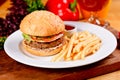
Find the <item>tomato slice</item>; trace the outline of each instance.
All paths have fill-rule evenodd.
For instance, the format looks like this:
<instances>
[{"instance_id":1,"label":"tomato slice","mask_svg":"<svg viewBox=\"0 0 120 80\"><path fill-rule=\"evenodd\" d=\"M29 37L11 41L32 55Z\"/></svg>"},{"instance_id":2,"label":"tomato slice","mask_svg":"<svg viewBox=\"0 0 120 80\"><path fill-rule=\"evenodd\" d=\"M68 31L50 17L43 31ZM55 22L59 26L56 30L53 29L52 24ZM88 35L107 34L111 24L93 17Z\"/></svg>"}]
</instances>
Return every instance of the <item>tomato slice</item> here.
<instances>
[{"instance_id":1,"label":"tomato slice","mask_svg":"<svg viewBox=\"0 0 120 80\"><path fill-rule=\"evenodd\" d=\"M59 34L48 37L36 38L38 37L33 36L31 37L33 41L42 42L51 42L56 40L62 37L63 35L63 33L59 33Z\"/></svg>"}]
</instances>

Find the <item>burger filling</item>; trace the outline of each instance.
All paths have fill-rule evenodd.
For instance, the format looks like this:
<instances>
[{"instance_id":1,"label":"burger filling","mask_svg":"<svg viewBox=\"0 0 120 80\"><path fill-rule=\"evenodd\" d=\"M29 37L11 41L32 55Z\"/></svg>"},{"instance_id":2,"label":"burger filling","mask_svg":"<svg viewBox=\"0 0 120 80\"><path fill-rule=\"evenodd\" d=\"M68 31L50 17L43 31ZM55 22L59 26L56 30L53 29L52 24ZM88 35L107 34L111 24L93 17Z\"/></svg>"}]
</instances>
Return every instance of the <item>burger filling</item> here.
<instances>
[{"instance_id":1,"label":"burger filling","mask_svg":"<svg viewBox=\"0 0 120 80\"><path fill-rule=\"evenodd\" d=\"M25 40L24 39L25 44L31 47L38 49L46 49L56 47L61 45L62 43L63 45L63 33L59 33L59 34L51 36L44 37L32 36L25 34L23 34L23 36Z\"/></svg>"}]
</instances>

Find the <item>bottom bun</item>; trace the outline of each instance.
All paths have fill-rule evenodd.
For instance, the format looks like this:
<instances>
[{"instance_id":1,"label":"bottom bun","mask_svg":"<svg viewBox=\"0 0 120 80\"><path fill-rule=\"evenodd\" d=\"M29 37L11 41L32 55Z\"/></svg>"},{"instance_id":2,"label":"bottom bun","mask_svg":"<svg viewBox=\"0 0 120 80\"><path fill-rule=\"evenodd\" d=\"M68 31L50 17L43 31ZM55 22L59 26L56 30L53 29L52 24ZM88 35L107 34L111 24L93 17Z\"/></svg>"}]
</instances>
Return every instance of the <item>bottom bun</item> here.
<instances>
[{"instance_id":1,"label":"bottom bun","mask_svg":"<svg viewBox=\"0 0 120 80\"><path fill-rule=\"evenodd\" d=\"M56 47L47 49L39 49L33 48L28 45L25 44L23 39L22 44L25 50L31 54L39 56L50 56L56 54L61 51L64 44L65 43L63 43Z\"/></svg>"}]
</instances>

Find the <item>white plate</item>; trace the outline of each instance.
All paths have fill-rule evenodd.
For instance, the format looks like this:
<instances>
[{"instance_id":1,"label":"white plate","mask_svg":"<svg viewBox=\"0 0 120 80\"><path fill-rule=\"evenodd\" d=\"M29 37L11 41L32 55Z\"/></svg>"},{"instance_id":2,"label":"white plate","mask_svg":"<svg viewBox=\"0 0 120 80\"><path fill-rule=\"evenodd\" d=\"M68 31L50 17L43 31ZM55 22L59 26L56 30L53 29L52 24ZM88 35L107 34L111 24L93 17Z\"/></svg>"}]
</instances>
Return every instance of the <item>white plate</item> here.
<instances>
[{"instance_id":1,"label":"white plate","mask_svg":"<svg viewBox=\"0 0 120 80\"><path fill-rule=\"evenodd\" d=\"M65 24L73 25L73 26L77 27L78 31L82 31L86 30L92 33L97 35L97 36L101 38L102 42L102 44L99 50L94 54L87 57L83 60L70 61L66 62L65 61L57 62L51 62L50 59L54 56L48 57L41 57L30 55L29 53L25 52L23 48L21 46L21 44L20 44L23 39L22 34L20 33L23 33L19 30L10 35L5 42L4 47L5 50L8 55L15 60L21 63L26 64L31 66L47 68L67 68L81 66L90 64L96 62L105 58L108 56L115 50L117 43L115 36L110 32L107 30L103 28L92 24L80 22L66 21Z\"/></svg>"}]
</instances>

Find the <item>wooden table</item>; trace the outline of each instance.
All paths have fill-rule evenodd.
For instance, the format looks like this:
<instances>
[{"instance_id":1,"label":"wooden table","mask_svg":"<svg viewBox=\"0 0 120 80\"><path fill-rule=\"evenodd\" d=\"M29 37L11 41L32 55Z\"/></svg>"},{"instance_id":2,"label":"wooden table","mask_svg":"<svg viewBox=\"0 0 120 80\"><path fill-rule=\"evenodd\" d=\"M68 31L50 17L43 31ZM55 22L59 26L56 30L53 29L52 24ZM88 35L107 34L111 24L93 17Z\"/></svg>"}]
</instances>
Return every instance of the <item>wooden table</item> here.
<instances>
[{"instance_id":1,"label":"wooden table","mask_svg":"<svg viewBox=\"0 0 120 80\"><path fill-rule=\"evenodd\" d=\"M119 6L120 4L120 0L112 0L112 2L109 13L107 19L110 23L112 25L110 26L117 30L120 31L120 10ZM90 80L120 80L120 70L107 74L103 75L93 78L89 79Z\"/></svg>"},{"instance_id":2,"label":"wooden table","mask_svg":"<svg viewBox=\"0 0 120 80\"><path fill-rule=\"evenodd\" d=\"M4 51L5 50L0 50L0 80L80 80L84 79L93 80L119 80L120 78L120 50L116 49L110 56L103 60L99 62L89 65L81 67L72 68L68 69L52 69L38 68L25 65L15 61L8 56L7 55ZM107 19L111 24L111 28L112 27L117 30L120 31L120 21L119 23L120 17L120 10L119 6L120 0L113 0L109 13ZM7 12L6 11L7 7L9 7L10 1L8 0L1 6L0 7L0 17L4 17ZM95 78L90 78L93 77Z\"/></svg>"}]
</instances>

